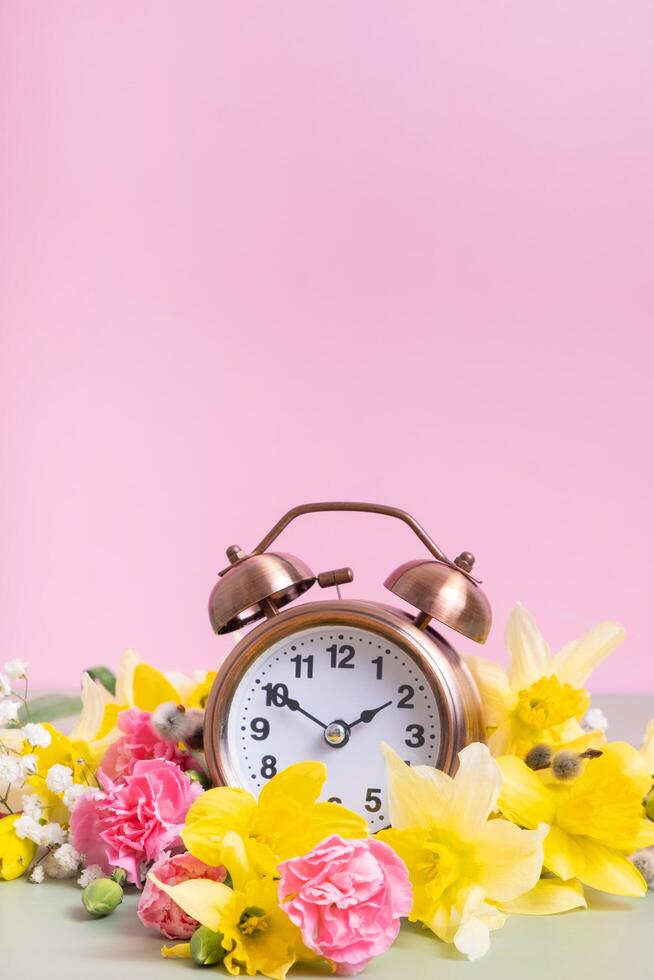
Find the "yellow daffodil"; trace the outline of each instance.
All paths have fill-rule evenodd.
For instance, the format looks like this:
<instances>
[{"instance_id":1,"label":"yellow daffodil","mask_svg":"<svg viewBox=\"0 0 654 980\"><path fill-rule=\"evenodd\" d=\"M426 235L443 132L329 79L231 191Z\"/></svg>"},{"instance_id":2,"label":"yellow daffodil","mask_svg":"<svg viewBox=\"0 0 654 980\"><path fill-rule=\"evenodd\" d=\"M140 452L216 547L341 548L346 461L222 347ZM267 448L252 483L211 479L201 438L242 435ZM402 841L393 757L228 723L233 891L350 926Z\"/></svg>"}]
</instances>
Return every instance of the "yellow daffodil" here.
<instances>
[{"instance_id":1,"label":"yellow daffodil","mask_svg":"<svg viewBox=\"0 0 654 980\"><path fill-rule=\"evenodd\" d=\"M392 829L381 831L377 836L391 846L407 865L414 891L414 902L409 918L423 923L445 942L453 942L460 951L473 958L483 955L489 947L489 931L502 926L507 916L491 902L511 902L535 887L544 862L542 842L548 830L546 826L526 831L503 819L488 819L495 809L501 786L501 772L485 744L473 743L460 752L458 771L453 778L431 767L409 767L389 746L383 746L386 763Z\"/></svg>"},{"instance_id":2,"label":"yellow daffodil","mask_svg":"<svg viewBox=\"0 0 654 980\"><path fill-rule=\"evenodd\" d=\"M570 782L555 783L550 777L535 773L520 759L514 756L501 757L498 761L503 779L498 808L504 816L525 828L533 828L544 823L551 825L544 843L544 866L563 880L576 879L594 888L620 895L633 896L645 894L646 885L639 871L627 859L626 855L654 843L654 822L645 820L642 801L652 782L644 757L629 744L616 742L606 746L601 757L585 761L580 776Z\"/></svg>"},{"instance_id":3,"label":"yellow daffodil","mask_svg":"<svg viewBox=\"0 0 654 980\"><path fill-rule=\"evenodd\" d=\"M50 724L41 726L49 732L51 739L49 745L45 747L40 746L32 747L27 741L23 745L23 755L34 755L36 759L36 772L26 779L26 785L32 788L46 810L47 820L68 823L69 811L62 801L61 797L48 789L46 785L46 777L51 767L57 764L71 768L73 783L96 787L95 772L100 758L88 743L65 736Z\"/></svg>"},{"instance_id":4,"label":"yellow daffodil","mask_svg":"<svg viewBox=\"0 0 654 980\"><path fill-rule=\"evenodd\" d=\"M87 742L91 747L93 755L100 759L112 741L121 734L116 726L118 713L134 706L143 711L154 711L161 703L172 702L188 707L204 708L216 672L197 671L192 678L180 673L163 673L151 665L140 660L133 650L127 650L121 658L116 678L116 693L113 697L98 680L94 680L87 674L82 674L82 711L71 734L72 739Z\"/></svg>"},{"instance_id":5,"label":"yellow daffodil","mask_svg":"<svg viewBox=\"0 0 654 980\"><path fill-rule=\"evenodd\" d=\"M316 960L315 956L303 944L300 931L279 906L276 880L269 876L259 877L249 861L243 841L237 834L228 831L223 835L221 851L224 863L231 877L233 887L207 879L192 879L176 885L163 884L152 873L149 878L184 911L212 931L222 934L222 944L226 952L224 964L230 975L253 975L259 973L274 980L283 980L291 966L299 960ZM163 956L187 958L191 949L184 944L180 947L164 947Z\"/></svg>"},{"instance_id":6,"label":"yellow daffodil","mask_svg":"<svg viewBox=\"0 0 654 980\"><path fill-rule=\"evenodd\" d=\"M223 840L227 831L235 831L244 841L248 858L259 873L274 874L280 861L306 853L328 835L339 834L347 838L367 836L367 826L362 818L339 804L328 802L316 802L327 776L325 764L318 762L303 762L291 766L276 775L263 787L258 800L246 790L234 787L219 787L203 793L193 804L188 813L182 837L187 849L199 859L212 866L224 863L222 854Z\"/></svg>"},{"instance_id":7,"label":"yellow daffodil","mask_svg":"<svg viewBox=\"0 0 654 980\"><path fill-rule=\"evenodd\" d=\"M13 880L24 874L33 859L37 848L36 844L29 840L18 838L13 827L20 814L13 814L0 818L0 879Z\"/></svg>"},{"instance_id":8,"label":"yellow daffodil","mask_svg":"<svg viewBox=\"0 0 654 980\"><path fill-rule=\"evenodd\" d=\"M622 626L609 622L599 624L579 639L568 644L554 656L534 621L524 607L517 605L509 617L505 639L510 658L508 673L497 664L474 656L465 659L478 685L484 705L488 728L488 744L494 756L514 754L523 758L534 744L547 743L557 750L564 746L581 751L589 746L600 747L606 741L602 732L585 733L579 723L589 706L589 695L583 686L593 669L607 657L624 639L625 634Z\"/></svg>"}]
</instances>

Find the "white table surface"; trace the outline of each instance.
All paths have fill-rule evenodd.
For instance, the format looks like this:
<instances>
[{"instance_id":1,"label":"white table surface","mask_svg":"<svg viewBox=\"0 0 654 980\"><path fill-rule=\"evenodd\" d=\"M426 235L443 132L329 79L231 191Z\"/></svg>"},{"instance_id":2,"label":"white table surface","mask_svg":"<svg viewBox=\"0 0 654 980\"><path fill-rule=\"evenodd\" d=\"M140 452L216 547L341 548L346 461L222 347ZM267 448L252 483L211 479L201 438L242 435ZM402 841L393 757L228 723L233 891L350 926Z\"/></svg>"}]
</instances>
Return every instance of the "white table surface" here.
<instances>
[{"instance_id":1,"label":"white table surface","mask_svg":"<svg viewBox=\"0 0 654 980\"><path fill-rule=\"evenodd\" d=\"M642 899L625 899L588 891L590 909L551 917L512 916L502 930L494 933L490 952L482 960L470 963L425 930L406 924L392 949L369 966L361 976L386 980L405 978L445 980L462 976L484 980L568 980L646 980L654 975L654 891ZM159 954L162 938L143 929L135 913L138 896L130 893L114 915L102 920L90 920L81 906L81 890L71 881L50 881L37 886L23 881L0 882L0 980L142 980L183 975L198 969L187 961L163 960ZM593 703L604 709L611 723L609 737L640 745L646 720L654 715L654 695L596 696ZM295 968L290 975L298 980L319 975ZM227 976L220 969L213 976Z\"/></svg>"}]
</instances>

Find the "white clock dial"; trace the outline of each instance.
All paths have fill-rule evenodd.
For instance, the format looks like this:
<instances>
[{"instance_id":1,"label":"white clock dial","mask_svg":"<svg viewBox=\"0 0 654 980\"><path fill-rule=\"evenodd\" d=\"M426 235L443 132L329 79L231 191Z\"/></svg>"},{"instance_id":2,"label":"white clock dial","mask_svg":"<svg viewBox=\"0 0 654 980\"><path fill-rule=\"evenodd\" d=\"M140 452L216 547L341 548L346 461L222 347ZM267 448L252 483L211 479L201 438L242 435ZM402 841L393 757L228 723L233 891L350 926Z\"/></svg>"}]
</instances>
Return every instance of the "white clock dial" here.
<instances>
[{"instance_id":1,"label":"white clock dial","mask_svg":"<svg viewBox=\"0 0 654 980\"><path fill-rule=\"evenodd\" d=\"M241 679L230 709L227 735L229 760L240 784L257 794L273 775L295 762L318 759L326 764L329 772L323 799L334 799L363 815L373 829L389 824L385 770L379 742L386 741L410 764L435 764L439 755L441 735L439 713L435 694L417 663L400 646L369 630L330 625L299 631L274 644L258 658Z\"/></svg>"}]
</instances>

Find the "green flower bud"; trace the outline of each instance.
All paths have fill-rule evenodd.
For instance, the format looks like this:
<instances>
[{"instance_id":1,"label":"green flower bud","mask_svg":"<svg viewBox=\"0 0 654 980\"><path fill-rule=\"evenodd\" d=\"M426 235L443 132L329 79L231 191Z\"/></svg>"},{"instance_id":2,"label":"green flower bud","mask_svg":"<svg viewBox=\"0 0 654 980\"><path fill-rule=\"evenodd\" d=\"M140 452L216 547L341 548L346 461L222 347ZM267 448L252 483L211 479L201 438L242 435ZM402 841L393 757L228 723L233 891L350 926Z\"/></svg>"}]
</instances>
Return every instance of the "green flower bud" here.
<instances>
[{"instance_id":1,"label":"green flower bud","mask_svg":"<svg viewBox=\"0 0 654 980\"><path fill-rule=\"evenodd\" d=\"M222 933L213 931L204 926L199 926L194 933L190 941L190 950L192 958L195 964L201 966L211 966L221 962L224 958L226 951L222 945Z\"/></svg>"},{"instance_id":2,"label":"green flower bud","mask_svg":"<svg viewBox=\"0 0 654 980\"><path fill-rule=\"evenodd\" d=\"M87 912L94 917L101 917L111 914L121 903L123 899L123 890L121 885L109 878L101 878L93 881L84 888L82 895L82 902Z\"/></svg>"},{"instance_id":3,"label":"green flower bud","mask_svg":"<svg viewBox=\"0 0 654 980\"><path fill-rule=\"evenodd\" d=\"M654 787L649 792L645 798L644 803L646 814L650 820L654 821Z\"/></svg>"}]
</instances>

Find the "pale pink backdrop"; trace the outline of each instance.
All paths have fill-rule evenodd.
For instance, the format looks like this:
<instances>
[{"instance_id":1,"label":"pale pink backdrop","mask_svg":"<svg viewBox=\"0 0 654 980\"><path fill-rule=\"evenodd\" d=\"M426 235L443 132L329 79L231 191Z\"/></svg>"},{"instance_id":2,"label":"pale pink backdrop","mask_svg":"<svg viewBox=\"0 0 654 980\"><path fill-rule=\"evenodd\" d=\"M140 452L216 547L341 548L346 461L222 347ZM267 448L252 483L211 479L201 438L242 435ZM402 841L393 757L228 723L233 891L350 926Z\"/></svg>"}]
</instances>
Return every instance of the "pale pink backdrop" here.
<instances>
[{"instance_id":1,"label":"pale pink backdrop","mask_svg":"<svg viewBox=\"0 0 654 980\"><path fill-rule=\"evenodd\" d=\"M501 659L503 622L517 598L531 607L555 647L606 617L625 623L629 642L596 675L596 690L654 689L652 626L652 356L654 229L654 5L626 0L478 2L117 2L4 0L0 6L0 301L1 311L0 656L29 658L37 684L70 685L86 664L113 662L127 645L163 667L212 666L230 644L210 634L205 601L228 544L252 546L289 506L308 499L342 497L389 502L412 510L448 552L473 549L497 618L487 652ZM382 580L397 563L423 553L408 531L381 518L314 517L290 529L282 543L317 569L351 562L358 577L350 594L382 599Z\"/></svg>"}]
</instances>

